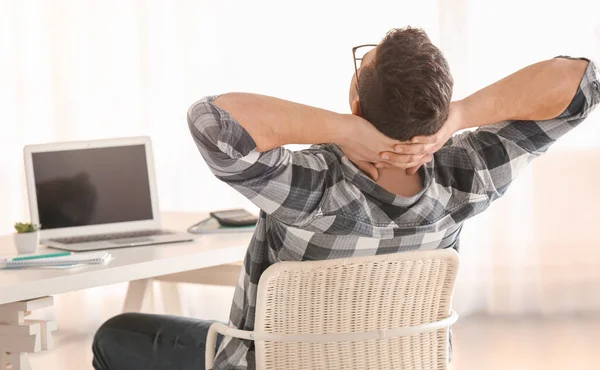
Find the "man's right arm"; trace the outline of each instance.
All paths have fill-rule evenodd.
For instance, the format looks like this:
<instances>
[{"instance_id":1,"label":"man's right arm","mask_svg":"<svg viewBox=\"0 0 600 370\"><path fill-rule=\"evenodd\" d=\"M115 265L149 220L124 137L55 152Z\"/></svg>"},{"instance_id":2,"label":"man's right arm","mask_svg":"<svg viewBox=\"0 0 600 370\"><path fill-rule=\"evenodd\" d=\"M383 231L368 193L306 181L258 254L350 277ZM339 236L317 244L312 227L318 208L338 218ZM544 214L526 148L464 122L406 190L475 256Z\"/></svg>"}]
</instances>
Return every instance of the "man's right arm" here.
<instances>
[{"instance_id":1,"label":"man's right arm","mask_svg":"<svg viewBox=\"0 0 600 370\"><path fill-rule=\"evenodd\" d=\"M508 120L531 121L541 121L556 118L564 112L573 100L580 87L584 74L590 63L588 60L559 57L550 60L544 61L528 66L477 92L458 102L461 115L460 129L482 126ZM587 86L581 86L585 94ZM588 92L597 94L597 91Z\"/></svg>"},{"instance_id":2,"label":"man's right arm","mask_svg":"<svg viewBox=\"0 0 600 370\"><path fill-rule=\"evenodd\" d=\"M558 139L584 120L600 102L600 74L594 63L587 60L561 57L529 66L487 87L464 99L451 104L449 117L443 128L433 136L412 138L412 144L401 148L403 153L431 153L439 150L435 155L440 180L455 184L463 184L463 190L487 195L490 201L500 197L522 169L534 158L544 152ZM477 174L473 181L460 177L464 172L466 163ZM456 131L478 126L477 130L454 136L450 142L440 149Z\"/></svg>"}]
</instances>

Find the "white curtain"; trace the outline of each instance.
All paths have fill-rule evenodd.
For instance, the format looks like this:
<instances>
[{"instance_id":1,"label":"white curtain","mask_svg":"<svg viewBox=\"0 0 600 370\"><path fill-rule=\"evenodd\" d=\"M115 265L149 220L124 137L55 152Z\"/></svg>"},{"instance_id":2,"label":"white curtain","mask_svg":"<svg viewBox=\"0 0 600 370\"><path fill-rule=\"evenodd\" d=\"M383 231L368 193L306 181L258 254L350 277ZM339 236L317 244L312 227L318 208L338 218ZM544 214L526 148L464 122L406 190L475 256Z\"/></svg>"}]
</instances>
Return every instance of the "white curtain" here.
<instances>
[{"instance_id":1,"label":"white curtain","mask_svg":"<svg viewBox=\"0 0 600 370\"><path fill-rule=\"evenodd\" d=\"M356 44L378 41L390 28L409 24L425 28L432 39L447 53L456 81L457 99L531 62L561 54L599 56L598 6L594 0L574 0L560 6L543 1L480 2L474 0L374 1L308 1L296 2L269 0L241 1L195 0L157 1L0 0L0 233L10 232L12 222L28 218L22 159L22 146L34 143L141 135L149 135L153 139L160 201L162 210L202 211L239 206L252 208L246 200L213 178L202 161L188 133L185 116L189 104L206 95L234 91L248 91L267 94L347 113L347 93L353 66L350 50ZM535 195L556 189L544 186L558 175L549 164L529 171L489 213L467 223L463 239L461 275L455 305L463 312L574 312L600 308L600 285L598 247L600 240L588 218L572 216L581 209L569 202L572 192L594 192L575 178L554 203ZM595 150L600 135L598 114L561 143L565 163L581 148ZM580 155L577 169L564 165L575 176L589 174L588 155ZM556 226L555 219L564 220L559 229L543 229ZM542 210L545 222L538 220Z\"/></svg>"},{"instance_id":2,"label":"white curtain","mask_svg":"<svg viewBox=\"0 0 600 370\"><path fill-rule=\"evenodd\" d=\"M466 223L462 237L461 264L455 300L456 310L462 313L483 312L499 314L530 313L544 314L599 311L600 307L600 237L596 231L595 212L600 206L600 196L594 186L600 178L597 171L600 157L600 112L595 112L588 120L558 143L544 156L533 163L512 186L505 197L492 206L489 211ZM461 98L529 64L559 55L586 56L598 61L600 57L600 2L589 0L577 0L566 2L552 2L541 0L510 0L499 2L468 0L440 1L442 48L446 53L455 79L455 98Z\"/></svg>"}]
</instances>

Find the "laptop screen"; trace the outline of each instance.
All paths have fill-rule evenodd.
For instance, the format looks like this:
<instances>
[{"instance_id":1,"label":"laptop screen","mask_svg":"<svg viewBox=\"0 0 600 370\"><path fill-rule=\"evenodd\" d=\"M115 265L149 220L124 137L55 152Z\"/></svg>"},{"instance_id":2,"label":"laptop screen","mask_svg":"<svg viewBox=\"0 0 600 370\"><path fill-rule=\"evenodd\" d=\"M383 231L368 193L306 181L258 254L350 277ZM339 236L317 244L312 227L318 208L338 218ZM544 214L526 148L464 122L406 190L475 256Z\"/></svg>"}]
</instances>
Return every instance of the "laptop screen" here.
<instances>
[{"instance_id":1,"label":"laptop screen","mask_svg":"<svg viewBox=\"0 0 600 370\"><path fill-rule=\"evenodd\" d=\"M145 145L140 145L122 146L32 153L32 159L39 218L43 230L69 227L95 225L123 222L149 220L153 218L152 205Z\"/></svg>"}]
</instances>

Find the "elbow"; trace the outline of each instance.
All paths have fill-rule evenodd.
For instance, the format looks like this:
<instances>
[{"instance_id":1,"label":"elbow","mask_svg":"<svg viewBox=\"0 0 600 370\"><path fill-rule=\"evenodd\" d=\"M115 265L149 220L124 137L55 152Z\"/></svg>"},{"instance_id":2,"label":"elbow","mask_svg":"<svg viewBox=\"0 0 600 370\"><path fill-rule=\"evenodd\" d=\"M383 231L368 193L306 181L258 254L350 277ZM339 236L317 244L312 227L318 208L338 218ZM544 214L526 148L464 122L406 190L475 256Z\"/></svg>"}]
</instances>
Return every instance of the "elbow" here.
<instances>
[{"instance_id":1,"label":"elbow","mask_svg":"<svg viewBox=\"0 0 600 370\"><path fill-rule=\"evenodd\" d=\"M551 65L554 71L562 76L564 81L571 87L577 87L582 79L589 64L589 60L585 59L561 58L556 58L551 61Z\"/></svg>"},{"instance_id":2,"label":"elbow","mask_svg":"<svg viewBox=\"0 0 600 370\"><path fill-rule=\"evenodd\" d=\"M550 99L556 103L547 108L552 112L548 115L552 117L557 117L563 113L572 103L576 95L589 63L586 59L576 59L556 58L551 61L550 69L551 67L555 76L560 76L557 83L554 88L555 92L555 99Z\"/></svg>"}]
</instances>

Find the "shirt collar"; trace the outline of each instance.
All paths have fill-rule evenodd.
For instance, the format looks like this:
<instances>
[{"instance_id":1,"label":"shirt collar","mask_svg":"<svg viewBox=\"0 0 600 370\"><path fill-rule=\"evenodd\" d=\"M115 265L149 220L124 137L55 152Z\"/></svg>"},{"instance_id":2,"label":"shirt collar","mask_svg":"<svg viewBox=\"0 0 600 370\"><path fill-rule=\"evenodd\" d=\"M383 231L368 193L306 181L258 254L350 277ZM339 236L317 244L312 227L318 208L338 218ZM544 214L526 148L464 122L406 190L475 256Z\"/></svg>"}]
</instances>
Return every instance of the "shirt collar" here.
<instances>
[{"instance_id":1,"label":"shirt collar","mask_svg":"<svg viewBox=\"0 0 600 370\"><path fill-rule=\"evenodd\" d=\"M410 197L406 197L395 194L388 191L379 185L355 165L345 156L342 159L345 174L359 189L366 193L383 202L399 206L406 207L411 206L416 203L427 190L433 181L434 175L434 161L427 163L419 169L419 173L423 182L423 189L418 193Z\"/></svg>"}]
</instances>

